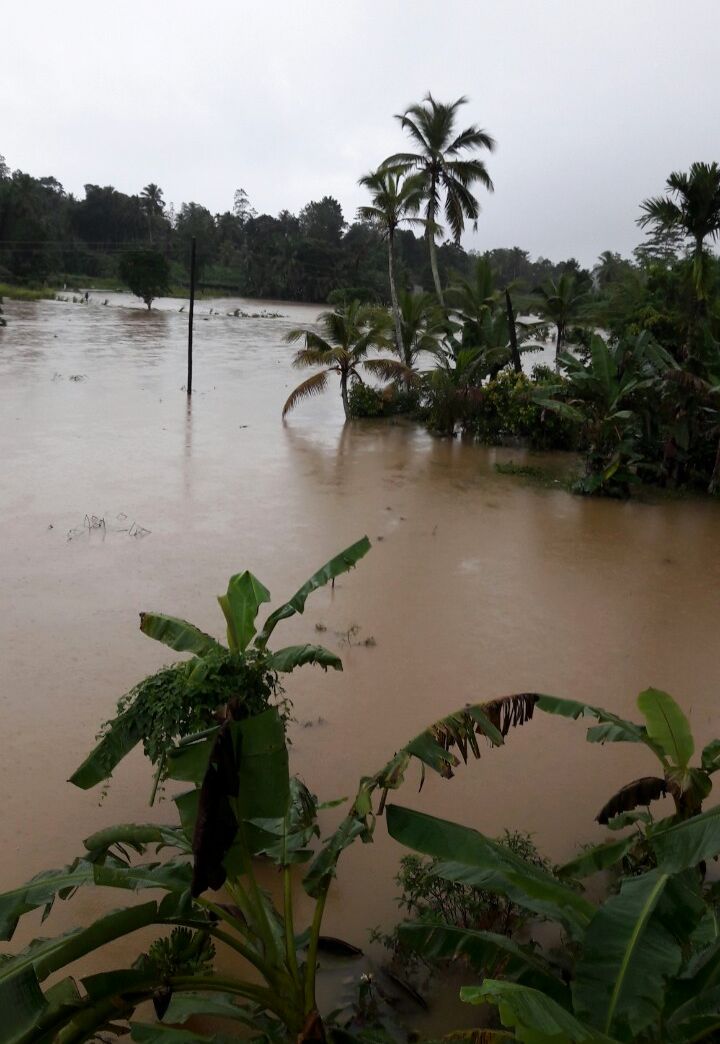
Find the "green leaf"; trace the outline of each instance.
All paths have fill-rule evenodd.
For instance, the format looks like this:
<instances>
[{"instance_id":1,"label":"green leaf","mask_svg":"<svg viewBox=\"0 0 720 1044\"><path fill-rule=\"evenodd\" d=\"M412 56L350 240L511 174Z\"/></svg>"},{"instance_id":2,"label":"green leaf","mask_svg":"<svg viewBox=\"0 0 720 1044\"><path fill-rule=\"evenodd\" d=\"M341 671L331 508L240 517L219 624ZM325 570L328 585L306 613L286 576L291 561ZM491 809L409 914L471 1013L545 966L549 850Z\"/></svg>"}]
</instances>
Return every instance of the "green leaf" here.
<instances>
[{"instance_id":1,"label":"green leaf","mask_svg":"<svg viewBox=\"0 0 720 1044\"><path fill-rule=\"evenodd\" d=\"M694 752L694 742L687 719L675 700L666 692L650 688L641 693L638 698L638 706L646 721L648 735L662 750L666 758L676 767L686 769Z\"/></svg>"},{"instance_id":2,"label":"green leaf","mask_svg":"<svg viewBox=\"0 0 720 1044\"><path fill-rule=\"evenodd\" d=\"M291 672L297 667L307 664L318 664L326 670L331 667L336 670L343 671L342 662L340 658L322 646L306 644L285 647L269 655L267 662L268 668L279 672Z\"/></svg>"},{"instance_id":3,"label":"green leaf","mask_svg":"<svg viewBox=\"0 0 720 1044\"><path fill-rule=\"evenodd\" d=\"M260 605L270 600L270 593L254 575L247 570L230 578L226 595L220 596L218 600L226 618L228 642L232 652L244 652L256 632L255 621Z\"/></svg>"},{"instance_id":4,"label":"green leaf","mask_svg":"<svg viewBox=\"0 0 720 1044\"><path fill-rule=\"evenodd\" d=\"M0 964L0 1010L6 1010L12 988L10 982L17 974L31 968L40 982L50 974L111 941L158 921L158 907L154 901L139 906L118 910L99 918L86 928L76 928L56 938L42 938L33 940L25 949Z\"/></svg>"},{"instance_id":5,"label":"green leaf","mask_svg":"<svg viewBox=\"0 0 720 1044\"><path fill-rule=\"evenodd\" d=\"M164 1016L164 1021L171 1025L184 1023L194 1016L200 1015L228 1019L254 1025L252 1013L244 1006L238 1003L238 998L228 993L203 994L198 992L174 993L167 1011Z\"/></svg>"},{"instance_id":6,"label":"green leaf","mask_svg":"<svg viewBox=\"0 0 720 1044\"><path fill-rule=\"evenodd\" d=\"M166 757L166 768L167 778L178 781L191 782L201 785L206 772L217 732L217 727L208 735L203 736L192 743L184 743L175 747L169 751Z\"/></svg>"},{"instance_id":7,"label":"green leaf","mask_svg":"<svg viewBox=\"0 0 720 1044\"><path fill-rule=\"evenodd\" d=\"M34 969L30 966L18 971L15 975L3 981L0 993L3 1005L2 1028L2 1038L5 1044L20 1044L28 1039L27 1035L31 1032L47 1008L47 1002L39 985Z\"/></svg>"},{"instance_id":8,"label":"green leaf","mask_svg":"<svg viewBox=\"0 0 720 1044\"><path fill-rule=\"evenodd\" d=\"M552 970L547 961L529 947L520 946L510 937L495 932L467 929L441 922L430 923L424 921L402 923L398 930L401 944L425 959L441 960L451 960L458 957L466 957L474 967L485 974L497 969L498 962L503 962L502 976L516 980L520 978L527 984L532 984L569 1004L570 998L565 984Z\"/></svg>"},{"instance_id":9,"label":"green leaf","mask_svg":"<svg viewBox=\"0 0 720 1044\"><path fill-rule=\"evenodd\" d=\"M76 860L73 864L61 869L45 871L41 872L24 885L0 895L0 939L7 940L12 938L19 919L24 914L40 907L45 907L46 916L57 895L94 881L94 866L85 860Z\"/></svg>"},{"instance_id":10,"label":"green leaf","mask_svg":"<svg viewBox=\"0 0 720 1044\"><path fill-rule=\"evenodd\" d=\"M574 1008L577 1014L606 1033L613 1031L623 1039L629 1032L633 1037L658 1020L663 1005L667 979L677 974L683 958L679 944L659 918L653 916L670 879L668 874L655 870L640 876L623 880L620 893L610 896L598 911L587 929L573 987Z\"/></svg>"},{"instance_id":11,"label":"green leaf","mask_svg":"<svg viewBox=\"0 0 720 1044\"><path fill-rule=\"evenodd\" d=\"M190 886L192 871L190 863L185 860L174 859L161 863L151 863L131 866L102 864L93 866L93 878L95 885L135 890L147 888L160 888L174 892L185 892Z\"/></svg>"},{"instance_id":12,"label":"green leaf","mask_svg":"<svg viewBox=\"0 0 720 1044\"><path fill-rule=\"evenodd\" d=\"M437 876L504 895L525 908L560 922L574 938L579 938L595 912L595 907L576 891L558 880L551 874L517 856L506 847L469 828L395 805L387 807L387 828L392 838L414 850L442 861L433 869Z\"/></svg>"},{"instance_id":13,"label":"green leaf","mask_svg":"<svg viewBox=\"0 0 720 1044\"><path fill-rule=\"evenodd\" d=\"M700 814L666 827L657 825L650 838L650 843L662 869L669 873L676 873L687 868L694 867L720 854L720 805Z\"/></svg>"},{"instance_id":14,"label":"green leaf","mask_svg":"<svg viewBox=\"0 0 720 1044\"><path fill-rule=\"evenodd\" d=\"M717 1039L715 1035L720 1028L720 985L693 994L689 1000L675 1010L665 1024L664 1028L668 1044L682 1044L693 1041L712 1041Z\"/></svg>"},{"instance_id":15,"label":"green leaf","mask_svg":"<svg viewBox=\"0 0 720 1044\"><path fill-rule=\"evenodd\" d=\"M588 728L587 740L591 742L628 742L643 743L651 748L656 754L661 754L661 749L648 735L644 726L637 725L599 707L577 701L542 695L538 700L537 707L544 712L576 720L585 716L595 717L602 725Z\"/></svg>"},{"instance_id":16,"label":"green leaf","mask_svg":"<svg viewBox=\"0 0 720 1044\"><path fill-rule=\"evenodd\" d=\"M611 1039L589 1026L585 1025L558 1003L538 990L516 983L488 979L480 986L462 987L459 998L466 1003L478 1005L490 1003L498 1007L503 1025L514 1029L516 1039L531 1044L615 1044Z\"/></svg>"},{"instance_id":17,"label":"green leaf","mask_svg":"<svg viewBox=\"0 0 720 1044\"><path fill-rule=\"evenodd\" d=\"M631 834L630 836L611 840L582 851L578 856L557 868L557 875L563 878L583 878L616 865L637 842L637 837Z\"/></svg>"},{"instance_id":18,"label":"green leaf","mask_svg":"<svg viewBox=\"0 0 720 1044\"><path fill-rule=\"evenodd\" d=\"M93 853L103 853L115 845L126 845L141 853L146 845L154 843L161 847L175 847L185 851L189 850L187 841L183 834L177 827L159 826L152 824L139 825L135 824L122 824L102 830L88 837L84 842L86 849Z\"/></svg>"},{"instance_id":19,"label":"green leaf","mask_svg":"<svg viewBox=\"0 0 720 1044\"><path fill-rule=\"evenodd\" d=\"M371 546L367 537L365 536L326 563L294 594L290 600L282 605L268 617L263 628L256 641L257 647L264 648L278 621L288 618L297 613L303 613L306 600L311 593L354 567L361 558L369 551Z\"/></svg>"},{"instance_id":20,"label":"green leaf","mask_svg":"<svg viewBox=\"0 0 720 1044\"><path fill-rule=\"evenodd\" d=\"M104 735L76 771L70 777L69 781L81 789L89 789L109 778L117 765L144 738L142 725L131 707L115 718Z\"/></svg>"},{"instance_id":21,"label":"green leaf","mask_svg":"<svg viewBox=\"0 0 720 1044\"><path fill-rule=\"evenodd\" d=\"M142 612L140 616L140 630L148 636L179 652L190 652L197 656L201 657L213 652L222 651L224 647L215 639L188 622L178 618L159 613L149 612Z\"/></svg>"}]
</instances>

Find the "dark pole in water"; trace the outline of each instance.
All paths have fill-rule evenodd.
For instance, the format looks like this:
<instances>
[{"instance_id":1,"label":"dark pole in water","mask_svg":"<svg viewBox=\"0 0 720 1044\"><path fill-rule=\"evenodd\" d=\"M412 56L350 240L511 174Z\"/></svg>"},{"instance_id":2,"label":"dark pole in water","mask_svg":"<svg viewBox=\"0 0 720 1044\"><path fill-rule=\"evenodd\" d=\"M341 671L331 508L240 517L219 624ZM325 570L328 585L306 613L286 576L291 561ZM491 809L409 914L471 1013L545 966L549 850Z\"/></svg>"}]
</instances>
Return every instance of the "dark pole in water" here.
<instances>
[{"instance_id":1,"label":"dark pole in water","mask_svg":"<svg viewBox=\"0 0 720 1044\"><path fill-rule=\"evenodd\" d=\"M192 393L192 381L193 359L192 353L193 345L193 325L195 285L196 249L196 239L192 236L191 243L190 276L190 298L189 315L188 338L187 375L187 394L189 397Z\"/></svg>"}]
</instances>

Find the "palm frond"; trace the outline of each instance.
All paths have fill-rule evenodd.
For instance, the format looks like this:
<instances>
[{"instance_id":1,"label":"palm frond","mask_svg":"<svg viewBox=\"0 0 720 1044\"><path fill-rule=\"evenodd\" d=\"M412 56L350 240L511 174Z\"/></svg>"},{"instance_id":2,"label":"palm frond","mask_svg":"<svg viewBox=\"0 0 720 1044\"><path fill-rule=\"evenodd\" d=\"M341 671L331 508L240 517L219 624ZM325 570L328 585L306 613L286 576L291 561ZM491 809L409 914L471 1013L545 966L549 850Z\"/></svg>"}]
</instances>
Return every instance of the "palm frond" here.
<instances>
[{"instance_id":1,"label":"palm frond","mask_svg":"<svg viewBox=\"0 0 720 1044\"><path fill-rule=\"evenodd\" d=\"M420 375L410 367L396 360L386 359L372 359L363 361L364 368L374 375L386 381L401 381L407 384L416 384L420 382Z\"/></svg>"},{"instance_id":2,"label":"palm frond","mask_svg":"<svg viewBox=\"0 0 720 1044\"><path fill-rule=\"evenodd\" d=\"M320 394L326 389L328 377L330 370L324 370L312 376L307 380L296 387L291 393L285 403L282 412L283 419L300 401Z\"/></svg>"}]
</instances>

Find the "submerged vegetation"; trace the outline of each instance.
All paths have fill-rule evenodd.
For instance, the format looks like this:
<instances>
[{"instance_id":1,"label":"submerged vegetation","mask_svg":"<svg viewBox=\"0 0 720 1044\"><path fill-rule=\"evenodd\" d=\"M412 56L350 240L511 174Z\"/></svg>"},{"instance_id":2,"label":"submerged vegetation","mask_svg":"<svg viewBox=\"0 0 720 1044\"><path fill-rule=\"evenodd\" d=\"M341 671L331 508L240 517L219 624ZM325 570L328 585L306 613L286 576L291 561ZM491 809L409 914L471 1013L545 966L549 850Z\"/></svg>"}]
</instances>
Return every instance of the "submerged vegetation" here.
<instances>
[{"instance_id":1,"label":"submerged vegetation","mask_svg":"<svg viewBox=\"0 0 720 1044\"><path fill-rule=\"evenodd\" d=\"M110 912L57 938L38 938L0 963L0 994L5 1012L4 1039L17 1044L105 1040L107 1034L149 1042L234 1040L234 1033L197 1035L193 1019L220 1020L259 1041L393 1041L407 1032L389 1029L367 976L360 979L356 1008L327 1010L317 1000L318 955L324 947L351 957L358 949L321 935L325 907L343 851L357 840L369 843L383 818L390 836L412 852L402 859L399 879L408 918L384 938L402 976L414 967L463 969L461 1000L483 1007L476 1039L568 1042L712 1041L720 1028L720 997L715 983L720 951L716 913L717 886L706 879L707 861L720 855L719 807L704 808L720 763L720 739L710 742L695 761L695 743L686 718L669 694L650 688L638 698L641 724L584 703L529 692L466 706L423 729L376 772L361 776L354 798L334 829L321 834L318 798L290 770L287 705L276 678L307 663L342 669L339 657L317 645L267 649L277 623L303 611L310 593L352 568L370 549L365 537L322 566L299 590L258 624L257 615L270 593L249 571L234 575L219 602L227 624L227 647L184 620L156 613L141 613L142 632L191 658L144 681L122 702L95 749L71 779L82 788L102 784L135 745L142 741L159 777L190 786L173 796L179 819L170 825L128 824L104 828L86 839L84 853L64 868L42 872L24 885L0 895L0 933L10 940L24 915L69 899L82 886L154 891L159 897ZM462 762L481 757L481 740L496 748L537 713L593 721L586 738L593 743L633 742L651 751L660 771L620 787L596 815L614 834L560 867L552 867L527 837L513 832L495 841L478 831L386 801L404 783L412 763L449 780ZM154 925L164 932L129 966L83 977L58 977L71 963L123 937ZM245 962L231 973L215 970L216 949L231 951ZM299 887L313 904L309 925L298 924L294 906ZM669 796L674 808L663 818L655 818L648 807ZM606 888L586 890L586 880L599 872L611 873ZM533 938L540 925L545 940L562 939L562 948ZM279 888L268 889L269 876L277 873ZM152 1001L155 1021L142 1005Z\"/></svg>"}]
</instances>

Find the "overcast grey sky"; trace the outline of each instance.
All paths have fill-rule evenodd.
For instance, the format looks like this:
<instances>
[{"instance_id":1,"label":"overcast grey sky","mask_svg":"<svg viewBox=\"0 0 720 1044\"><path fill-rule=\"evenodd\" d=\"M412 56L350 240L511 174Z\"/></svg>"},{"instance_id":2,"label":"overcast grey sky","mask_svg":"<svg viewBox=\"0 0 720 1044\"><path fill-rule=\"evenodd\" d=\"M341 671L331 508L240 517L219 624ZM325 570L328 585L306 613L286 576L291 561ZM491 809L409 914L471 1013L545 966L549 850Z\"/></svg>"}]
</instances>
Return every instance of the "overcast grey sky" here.
<instances>
[{"instance_id":1,"label":"overcast grey sky","mask_svg":"<svg viewBox=\"0 0 720 1044\"><path fill-rule=\"evenodd\" d=\"M296 211L310 199L334 194L350 219L363 196L356 179L404 143L394 115L431 90L440 101L468 95L463 122L476 122L497 138L498 148L487 162L497 190L484 198L478 234L467 233L464 245L480 249L515 245L557 259L573 255L588 264L605 248L628 253L642 237L634 224L641 198L661 191L667 174L696 160L720 159L720 0L319 0L195 0L125 0L121 3L30 0L4 4L0 26L0 151L10 165L38 176L52 174L79 196L86 181L137 193L150 180L162 185L167 202L200 201L214 212L231 208L234 189L244 186L258 212Z\"/></svg>"}]
</instances>

